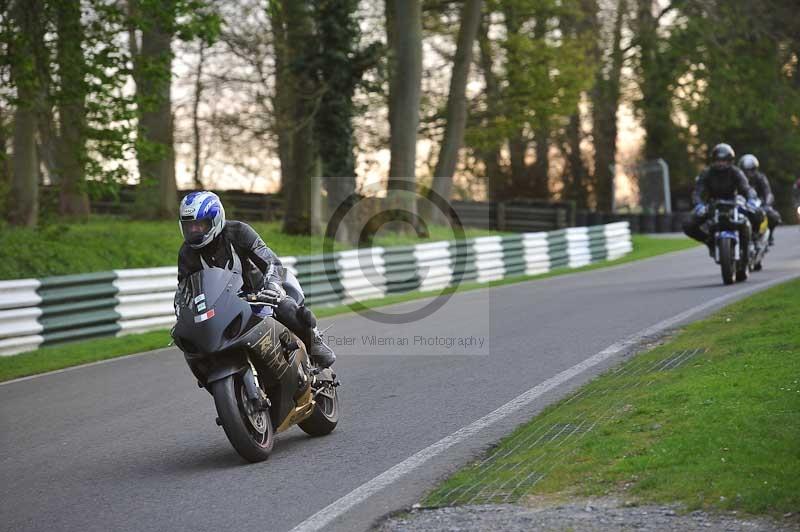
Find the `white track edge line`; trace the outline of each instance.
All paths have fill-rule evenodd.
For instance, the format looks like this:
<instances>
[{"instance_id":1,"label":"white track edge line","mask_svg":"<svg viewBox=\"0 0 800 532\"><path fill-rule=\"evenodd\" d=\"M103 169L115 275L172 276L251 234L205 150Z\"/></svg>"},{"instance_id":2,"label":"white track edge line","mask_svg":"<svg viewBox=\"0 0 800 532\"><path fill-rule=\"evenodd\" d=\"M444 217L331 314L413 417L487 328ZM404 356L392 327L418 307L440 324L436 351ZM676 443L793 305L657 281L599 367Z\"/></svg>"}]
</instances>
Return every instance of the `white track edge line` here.
<instances>
[{"instance_id":1,"label":"white track edge line","mask_svg":"<svg viewBox=\"0 0 800 532\"><path fill-rule=\"evenodd\" d=\"M526 406L547 392L589 369L639 343L646 338L661 333L698 314L744 295L771 287L798 277L798 274L791 274L756 285L752 285L734 292L717 297L664 320L609 346L596 354L528 390L490 413L409 457L320 510L293 528L290 532L316 532L324 529L333 521L354 507L448 449L469 438L498 421Z\"/></svg>"}]
</instances>

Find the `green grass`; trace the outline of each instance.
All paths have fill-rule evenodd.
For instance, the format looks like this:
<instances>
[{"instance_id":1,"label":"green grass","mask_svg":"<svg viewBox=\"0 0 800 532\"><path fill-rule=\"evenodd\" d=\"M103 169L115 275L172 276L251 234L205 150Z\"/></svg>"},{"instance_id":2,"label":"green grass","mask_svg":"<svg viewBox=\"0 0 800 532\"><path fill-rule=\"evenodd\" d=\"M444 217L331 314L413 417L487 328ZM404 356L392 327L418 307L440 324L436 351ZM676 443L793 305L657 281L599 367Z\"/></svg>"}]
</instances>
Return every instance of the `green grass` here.
<instances>
[{"instance_id":1,"label":"green grass","mask_svg":"<svg viewBox=\"0 0 800 532\"><path fill-rule=\"evenodd\" d=\"M672 252L691 248L699 245L696 241L685 238L662 238L645 235L639 235L633 234L632 239L634 248L633 252L622 258L620 262L625 262L637 260Z\"/></svg>"},{"instance_id":2,"label":"green grass","mask_svg":"<svg viewBox=\"0 0 800 532\"><path fill-rule=\"evenodd\" d=\"M127 355L167 347L170 339L168 330L159 330L150 332L130 335L122 337L108 337L45 347L32 351L11 356L0 357L0 382L16 378Z\"/></svg>"},{"instance_id":3,"label":"green grass","mask_svg":"<svg viewBox=\"0 0 800 532\"><path fill-rule=\"evenodd\" d=\"M128 220L121 217L95 216L86 224L63 224L49 225L34 229L4 227L0 232L0 280L41 277L118 269L175 265L182 239L177 222ZM284 256L315 255L323 252L323 237L286 235L280 231L280 224L254 222L253 226L276 253ZM411 234L379 234L374 245L395 245L419 243L425 241ZM430 228L430 240L447 240L453 238L452 232L446 227L437 226ZM486 230L468 229L464 232L468 238L498 233ZM336 249L345 249L339 244Z\"/></svg>"},{"instance_id":4,"label":"green grass","mask_svg":"<svg viewBox=\"0 0 800 532\"><path fill-rule=\"evenodd\" d=\"M85 363L151 350L166 346L169 341L168 330L160 330L141 334L135 334L117 338L104 338L41 348L33 351L8 357L0 357L0 382L16 378ZM634 251L619 259L590 265L576 269L562 268L536 276L518 276L486 283L468 282L454 288L447 289L443 293L450 293L515 283L596 269L625 263L691 247L695 244L687 239L668 240L639 235L633 235ZM433 296L430 292L416 292L394 295L381 299L364 302L365 307L372 308ZM348 306L314 307L315 312L320 319L352 311Z\"/></svg>"},{"instance_id":5,"label":"green grass","mask_svg":"<svg viewBox=\"0 0 800 532\"><path fill-rule=\"evenodd\" d=\"M800 328L796 327L800 308L800 280L774 288L730 306L707 319L690 325L671 342L638 356L614 371L606 373L563 401L551 407L500 442L485 458L483 467L477 461L458 472L432 492L426 505L461 504L483 488L484 502L505 499L524 502L528 496L594 496L610 494L641 502L682 502L689 509L720 509L779 515L800 509ZM675 353L701 348L700 353L675 370L652 371L652 364ZM576 426L582 421L597 423L592 430L565 438L555 432L559 427ZM544 476L539 482L519 482L530 471Z\"/></svg>"}]
</instances>

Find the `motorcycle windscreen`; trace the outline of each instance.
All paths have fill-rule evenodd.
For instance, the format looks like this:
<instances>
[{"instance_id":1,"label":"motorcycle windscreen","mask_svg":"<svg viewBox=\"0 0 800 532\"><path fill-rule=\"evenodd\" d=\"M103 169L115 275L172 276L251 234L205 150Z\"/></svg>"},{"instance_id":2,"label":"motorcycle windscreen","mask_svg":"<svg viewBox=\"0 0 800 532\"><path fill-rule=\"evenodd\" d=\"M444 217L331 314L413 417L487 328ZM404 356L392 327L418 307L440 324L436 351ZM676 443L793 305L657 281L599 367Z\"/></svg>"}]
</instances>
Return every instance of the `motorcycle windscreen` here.
<instances>
[{"instance_id":1,"label":"motorcycle windscreen","mask_svg":"<svg viewBox=\"0 0 800 532\"><path fill-rule=\"evenodd\" d=\"M180 296L181 306L176 332L182 338L188 349L195 352L210 353L224 349L235 339L250 316L249 305L241 300L238 295L243 285L241 275L234 271L218 268L208 268L192 274L182 286L183 292Z\"/></svg>"},{"instance_id":2,"label":"motorcycle windscreen","mask_svg":"<svg viewBox=\"0 0 800 532\"><path fill-rule=\"evenodd\" d=\"M220 268L208 268L196 272L189 277L185 286L185 290L190 290L191 301L190 305L200 312L206 309L202 307L213 308L216 304L219 298L227 291L236 294L240 291L243 285L243 281L241 275L234 271Z\"/></svg>"}]
</instances>

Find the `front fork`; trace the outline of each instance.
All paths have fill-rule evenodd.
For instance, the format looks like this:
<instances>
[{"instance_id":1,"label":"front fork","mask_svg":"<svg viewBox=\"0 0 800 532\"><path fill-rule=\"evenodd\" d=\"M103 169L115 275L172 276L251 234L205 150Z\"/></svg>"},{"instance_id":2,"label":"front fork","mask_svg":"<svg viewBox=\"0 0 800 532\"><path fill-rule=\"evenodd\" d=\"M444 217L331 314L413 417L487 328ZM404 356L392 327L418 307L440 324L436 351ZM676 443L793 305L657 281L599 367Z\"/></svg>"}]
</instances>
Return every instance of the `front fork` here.
<instances>
[{"instance_id":1,"label":"front fork","mask_svg":"<svg viewBox=\"0 0 800 532\"><path fill-rule=\"evenodd\" d=\"M271 405L270 401L260 389L256 381L252 365L250 365L243 373L241 377L245 390L245 394L248 400L256 410L267 410Z\"/></svg>"}]
</instances>

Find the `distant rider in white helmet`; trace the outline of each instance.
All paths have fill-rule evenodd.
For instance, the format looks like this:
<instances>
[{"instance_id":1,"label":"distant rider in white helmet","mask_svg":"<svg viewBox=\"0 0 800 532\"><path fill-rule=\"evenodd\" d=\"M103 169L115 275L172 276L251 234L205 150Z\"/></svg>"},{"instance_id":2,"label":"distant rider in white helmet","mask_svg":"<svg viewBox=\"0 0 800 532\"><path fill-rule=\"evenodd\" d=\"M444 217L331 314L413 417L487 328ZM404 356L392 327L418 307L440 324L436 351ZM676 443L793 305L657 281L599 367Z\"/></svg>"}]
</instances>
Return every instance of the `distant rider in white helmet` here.
<instances>
[{"instance_id":1,"label":"distant rider in white helmet","mask_svg":"<svg viewBox=\"0 0 800 532\"><path fill-rule=\"evenodd\" d=\"M740 158L738 166L744 172L748 179L750 184L755 190L762 203L761 207L764 211L767 217L769 230L769 245L774 245L774 231L776 226L780 224L781 220L780 214L775 210L774 205L775 199L771 189L769 181L766 175L759 170L759 161L753 154L745 154Z\"/></svg>"},{"instance_id":2,"label":"distant rider in white helmet","mask_svg":"<svg viewBox=\"0 0 800 532\"><path fill-rule=\"evenodd\" d=\"M232 251L238 255L243 267L244 289L251 293L258 293L275 307L275 317L303 341L312 360L321 367L330 367L335 361L335 354L324 342L318 329L315 316L304 304L304 295L299 283L293 274L284 268L279 258L265 243L250 225L239 221L226 221L223 205L216 194L206 191L188 193L180 203L180 225L184 240L178 259L178 279L179 283L195 272L202 270L205 264L212 267L222 267L233 262Z\"/></svg>"}]
</instances>

